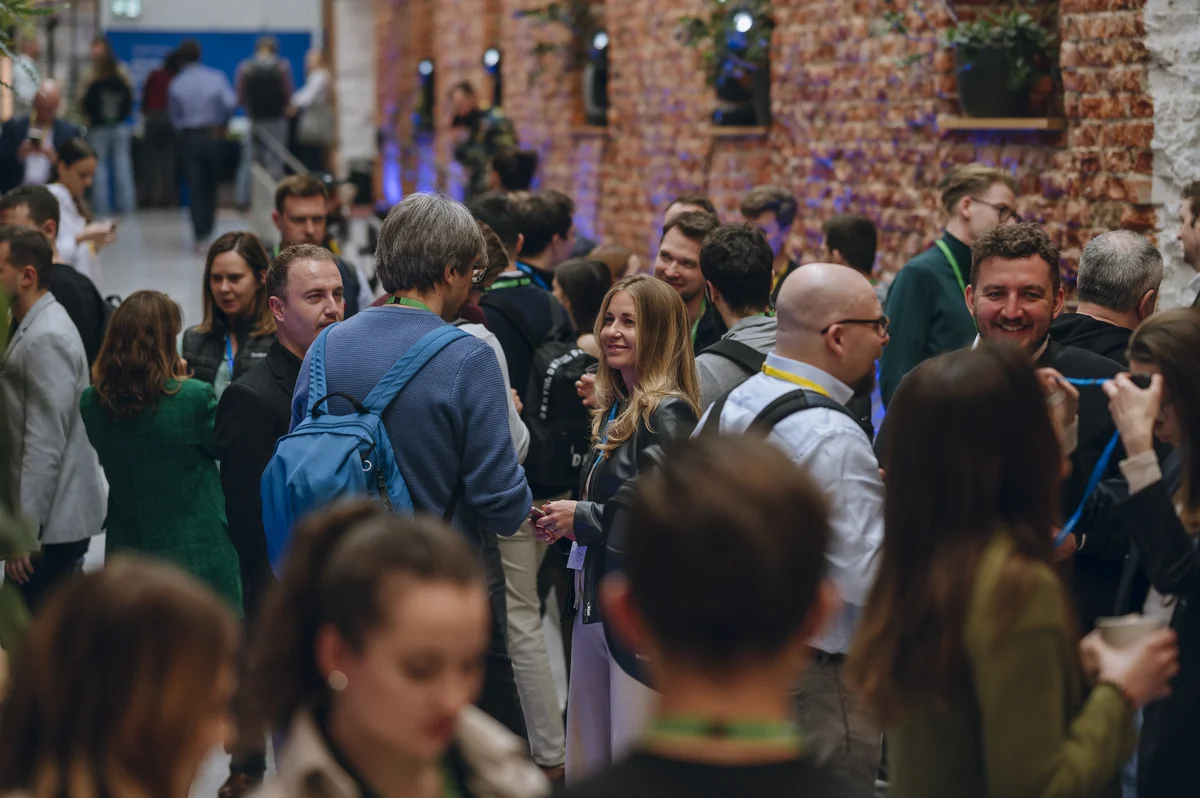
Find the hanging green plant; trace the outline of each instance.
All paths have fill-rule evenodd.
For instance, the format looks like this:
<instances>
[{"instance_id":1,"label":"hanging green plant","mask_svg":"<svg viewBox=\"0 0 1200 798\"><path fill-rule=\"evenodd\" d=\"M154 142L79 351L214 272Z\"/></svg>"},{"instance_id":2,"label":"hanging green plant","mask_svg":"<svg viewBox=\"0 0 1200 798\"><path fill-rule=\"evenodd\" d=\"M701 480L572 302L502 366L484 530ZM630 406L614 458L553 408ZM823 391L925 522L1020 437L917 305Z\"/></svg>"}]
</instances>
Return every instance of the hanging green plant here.
<instances>
[{"instance_id":1,"label":"hanging green plant","mask_svg":"<svg viewBox=\"0 0 1200 798\"><path fill-rule=\"evenodd\" d=\"M604 28L590 0L564 0L564 2L552 2L546 5L516 11L514 15L517 19L529 19L539 25L559 25L571 34L566 42L537 40L531 51L537 62L537 67L530 72L529 81L532 86L545 72L545 58L553 56L560 58L564 70L568 72L580 71L588 63L593 40Z\"/></svg>"},{"instance_id":2,"label":"hanging green plant","mask_svg":"<svg viewBox=\"0 0 1200 798\"><path fill-rule=\"evenodd\" d=\"M731 64L749 71L764 69L768 66L771 36L776 23L772 13L770 0L709 0L710 12L704 16L684 16L679 21L677 36L684 45L697 50L701 55L707 80L710 85L716 85L723 69Z\"/></svg>"}]
</instances>

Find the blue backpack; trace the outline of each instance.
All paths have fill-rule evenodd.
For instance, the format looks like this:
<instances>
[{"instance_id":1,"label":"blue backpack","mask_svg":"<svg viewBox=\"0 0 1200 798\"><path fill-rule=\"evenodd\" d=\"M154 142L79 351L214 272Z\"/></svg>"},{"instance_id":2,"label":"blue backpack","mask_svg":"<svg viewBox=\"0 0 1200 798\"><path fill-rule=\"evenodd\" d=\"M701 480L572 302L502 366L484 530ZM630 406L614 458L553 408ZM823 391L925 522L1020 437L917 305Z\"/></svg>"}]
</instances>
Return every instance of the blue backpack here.
<instances>
[{"instance_id":1,"label":"blue backpack","mask_svg":"<svg viewBox=\"0 0 1200 798\"><path fill-rule=\"evenodd\" d=\"M343 392L327 393L325 366L325 344L330 325L314 340L309 356L309 390L305 417L292 432L279 440L261 479L263 520L270 563L277 576L281 572L295 522L300 516L347 496L373 496L389 511L410 516L415 511L408 487L397 465L382 415L413 376L447 345L470 334L447 324L424 335L390 369L362 402ZM351 403L355 412L334 416L321 407L336 395ZM453 498L448 513L453 513Z\"/></svg>"}]
</instances>

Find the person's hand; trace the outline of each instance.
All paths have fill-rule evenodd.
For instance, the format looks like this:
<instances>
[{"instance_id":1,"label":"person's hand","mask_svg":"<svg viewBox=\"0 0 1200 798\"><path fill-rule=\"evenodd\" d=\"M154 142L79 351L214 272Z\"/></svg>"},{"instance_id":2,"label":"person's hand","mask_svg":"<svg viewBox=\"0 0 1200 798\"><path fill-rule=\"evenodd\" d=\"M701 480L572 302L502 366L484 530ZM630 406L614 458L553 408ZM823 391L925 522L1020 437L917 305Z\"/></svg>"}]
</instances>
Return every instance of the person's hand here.
<instances>
[{"instance_id":1,"label":"person's hand","mask_svg":"<svg viewBox=\"0 0 1200 798\"><path fill-rule=\"evenodd\" d=\"M578 395L582 398L584 407L591 409L597 407L597 402L595 392L595 375L590 373L584 373L576 383L575 387Z\"/></svg>"},{"instance_id":2,"label":"person's hand","mask_svg":"<svg viewBox=\"0 0 1200 798\"><path fill-rule=\"evenodd\" d=\"M536 527L549 538L546 542L553 542L563 536L574 541L574 516L577 502L568 500L557 500L545 504L542 509L547 515L537 520Z\"/></svg>"},{"instance_id":3,"label":"person's hand","mask_svg":"<svg viewBox=\"0 0 1200 798\"><path fill-rule=\"evenodd\" d=\"M1094 676L1097 683L1109 683L1119 688L1137 709L1169 695L1171 691L1170 680L1179 672L1179 652L1176 632L1170 629L1162 629L1149 634L1128 648L1116 649L1104 642L1097 629L1080 642L1081 660Z\"/></svg>"},{"instance_id":4,"label":"person's hand","mask_svg":"<svg viewBox=\"0 0 1200 798\"><path fill-rule=\"evenodd\" d=\"M1051 368L1040 368L1037 373L1042 382L1056 427L1062 441L1062 433L1077 419L1079 403L1079 393L1076 387L1070 383L1057 371Z\"/></svg>"},{"instance_id":5,"label":"person's hand","mask_svg":"<svg viewBox=\"0 0 1200 798\"><path fill-rule=\"evenodd\" d=\"M15 555L9 558L5 563L5 572L7 576L15 582L22 585L28 583L34 571L30 556L26 554L24 555Z\"/></svg>"},{"instance_id":6,"label":"person's hand","mask_svg":"<svg viewBox=\"0 0 1200 798\"><path fill-rule=\"evenodd\" d=\"M23 160L35 152L39 152L40 148L35 146L31 140L25 139L19 146L17 156L19 160Z\"/></svg>"},{"instance_id":7,"label":"person's hand","mask_svg":"<svg viewBox=\"0 0 1200 798\"><path fill-rule=\"evenodd\" d=\"M1078 548L1078 540L1074 534L1068 534L1064 541L1055 548L1054 553L1054 561L1060 561L1065 560L1075 553ZM1055 529L1055 538L1060 530Z\"/></svg>"},{"instance_id":8,"label":"person's hand","mask_svg":"<svg viewBox=\"0 0 1200 798\"><path fill-rule=\"evenodd\" d=\"M116 235L114 226L109 222L93 222L86 225L76 237L78 243L92 242L98 247L111 243L115 241Z\"/></svg>"},{"instance_id":9,"label":"person's hand","mask_svg":"<svg viewBox=\"0 0 1200 798\"><path fill-rule=\"evenodd\" d=\"M516 411L519 415L523 413L523 404L516 389L510 389L510 391Z\"/></svg>"},{"instance_id":10,"label":"person's hand","mask_svg":"<svg viewBox=\"0 0 1200 798\"><path fill-rule=\"evenodd\" d=\"M1101 386L1109 399L1109 408L1128 457L1133 456L1152 449L1154 427L1161 409L1163 389L1162 375L1152 375L1150 387L1143 389L1134 384L1126 372Z\"/></svg>"}]
</instances>

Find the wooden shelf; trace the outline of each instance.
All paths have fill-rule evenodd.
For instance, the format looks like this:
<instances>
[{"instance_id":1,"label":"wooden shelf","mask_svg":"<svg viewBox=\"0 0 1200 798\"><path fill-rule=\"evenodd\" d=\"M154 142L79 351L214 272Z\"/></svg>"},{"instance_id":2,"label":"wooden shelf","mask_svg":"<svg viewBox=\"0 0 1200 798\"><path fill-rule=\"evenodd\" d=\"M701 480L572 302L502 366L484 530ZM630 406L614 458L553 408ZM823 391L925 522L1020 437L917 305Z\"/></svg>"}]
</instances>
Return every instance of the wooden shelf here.
<instances>
[{"instance_id":1,"label":"wooden shelf","mask_svg":"<svg viewBox=\"0 0 1200 798\"><path fill-rule=\"evenodd\" d=\"M769 135L770 128L765 126L747 126L743 127L723 126L711 126L708 132L710 137L717 138L738 138L765 137Z\"/></svg>"},{"instance_id":2,"label":"wooden shelf","mask_svg":"<svg viewBox=\"0 0 1200 798\"><path fill-rule=\"evenodd\" d=\"M938 128L942 131L958 130L963 131L1064 131L1068 121L1064 118L981 118L946 116L938 116Z\"/></svg>"}]
</instances>

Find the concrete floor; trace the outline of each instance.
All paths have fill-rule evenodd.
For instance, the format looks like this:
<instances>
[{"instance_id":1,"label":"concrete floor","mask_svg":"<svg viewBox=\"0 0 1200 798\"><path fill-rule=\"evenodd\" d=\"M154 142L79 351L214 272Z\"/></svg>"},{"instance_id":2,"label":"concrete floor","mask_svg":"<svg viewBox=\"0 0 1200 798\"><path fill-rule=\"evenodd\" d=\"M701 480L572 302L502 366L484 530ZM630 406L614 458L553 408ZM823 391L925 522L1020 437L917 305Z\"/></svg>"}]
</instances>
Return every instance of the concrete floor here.
<instances>
[{"instance_id":1,"label":"concrete floor","mask_svg":"<svg viewBox=\"0 0 1200 798\"><path fill-rule=\"evenodd\" d=\"M185 210L147 210L121 220L117 241L100 253L100 279L97 284L102 294L125 297L138 290L151 289L165 292L181 305L184 329L200 321L202 310L204 255L194 250L189 219ZM214 798L228 774L229 757L222 751L216 749L201 769L192 790L192 798ZM218 217L214 237L227 232L251 228L246 218L236 213L222 212ZM562 645L558 627L557 613L548 613L544 624L550 651L562 651ZM552 657L551 665L562 706L566 697L566 671L562 657ZM102 567L105 537L99 536L92 541L85 563L87 569ZM365 227L352 223L348 253L358 252L357 242L365 240ZM349 258L361 268L368 267L368 258L350 254Z\"/></svg>"}]
</instances>

